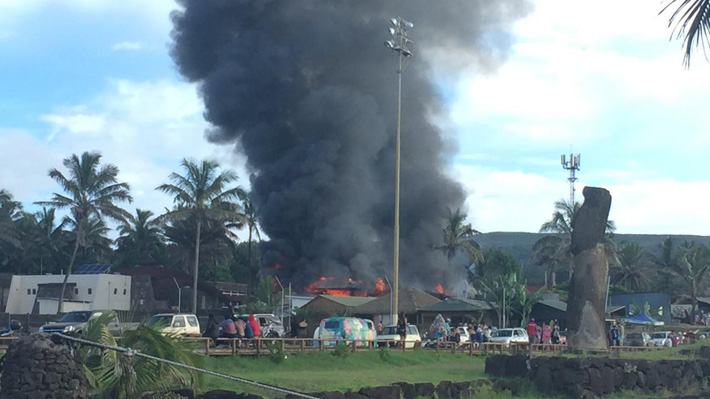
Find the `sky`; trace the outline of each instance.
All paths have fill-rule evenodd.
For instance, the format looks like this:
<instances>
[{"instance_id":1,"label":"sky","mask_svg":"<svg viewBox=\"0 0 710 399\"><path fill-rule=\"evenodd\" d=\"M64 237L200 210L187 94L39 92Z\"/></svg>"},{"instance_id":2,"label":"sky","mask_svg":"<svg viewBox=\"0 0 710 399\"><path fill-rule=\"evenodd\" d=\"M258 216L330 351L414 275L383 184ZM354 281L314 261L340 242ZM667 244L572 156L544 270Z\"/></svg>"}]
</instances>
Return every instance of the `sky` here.
<instances>
[{"instance_id":1,"label":"sky","mask_svg":"<svg viewBox=\"0 0 710 399\"><path fill-rule=\"evenodd\" d=\"M613 196L610 218L616 222L618 233L710 235L710 213L704 209L710 190L705 155L710 152L710 112L706 112L710 89L710 64L699 52L688 69L683 68L681 41L671 40L666 16L658 16L662 3L639 0L585 2L564 0L533 0L533 11L513 26L515 41L507 60L498 70L467 70L455 81L439 77L448 101L448 120L439 122L458 142L458 150L451 162L451 174L466 187L468 220L480 231L536 231L552 214L554 202L569 197L568 173L560 165L560 154L582 154L576 198L581 201L584 185L606 187ZM203 106L195 87L180 77L169 55L172 0L0 0L0 188L5 188L32 210L31 202L49 199L58 188L46 173L69 155L89 150L102 152L104 161L120 166L120 180L131 184L135 207L161 212L172 205L170 197L153 190L178 169L182 157L214 159L239 173L241 186L249 187L244 161L227 146L211 144L204 138ZM411 35L416 40L416 20Z\"/></svg>"}]
</instances>

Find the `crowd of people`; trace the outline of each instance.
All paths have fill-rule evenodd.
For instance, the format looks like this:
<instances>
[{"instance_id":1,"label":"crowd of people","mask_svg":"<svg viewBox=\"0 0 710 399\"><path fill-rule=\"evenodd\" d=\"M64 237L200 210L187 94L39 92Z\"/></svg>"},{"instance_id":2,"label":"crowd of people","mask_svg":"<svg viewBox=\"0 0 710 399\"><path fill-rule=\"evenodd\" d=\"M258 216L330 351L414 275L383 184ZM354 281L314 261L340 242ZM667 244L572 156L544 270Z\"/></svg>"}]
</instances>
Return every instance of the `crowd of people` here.
<instances>
[{"instance_id":1,"label":"crowd of people","mask_svg":"<svg viewBox=\"0 0 710 399\"><path fill-rule=\"evenodd\" d=\"M216 346L218 338L252 338L259 337L261 334L259 323L256 319L253 314L238 317L228 314L224 315L224 319L219 323L213 313L209 314L206 328L203 337L212 338Z\"/></svg>"},{"instance_id":2,"label":"crowd of people","mask_svg":"<svg viewBox=\"0 0 710 399\"><path fill-rule=\"evenodd\" d=\"M562 336L560 326L557 320L553 320L548 323L536 323L534 318L531 318L526 325L526 330L530 344L539 344L548 345L552 344L554 345L562 343Z\"/></svg>"}]
</instances>

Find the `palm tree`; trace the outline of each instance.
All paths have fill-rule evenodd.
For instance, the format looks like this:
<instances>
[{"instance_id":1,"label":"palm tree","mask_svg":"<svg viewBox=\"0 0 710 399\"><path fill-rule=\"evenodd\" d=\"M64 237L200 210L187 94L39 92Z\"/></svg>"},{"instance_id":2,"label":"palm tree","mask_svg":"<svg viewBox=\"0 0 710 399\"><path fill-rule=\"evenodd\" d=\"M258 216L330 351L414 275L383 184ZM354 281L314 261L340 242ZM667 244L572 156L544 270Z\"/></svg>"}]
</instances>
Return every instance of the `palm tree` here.
<instances>
[{"instance_id":1,"label":"palm tree","mask_svg":"<svg viewBox=\"0 0 710 399\"><path fill-rule=\"evenodd\" d=\"M441 250L445 253L449 262L454 258L458 251L463 251L475 264L480 264L483 260L483 252L479 244L473 238L475 234L480 234L480 232L472 228L471 224L464 223L467 216L459 207L454 211L447 207L448 215L443 232L443 243L435 246L433 248Z\"/></svg>"},{"instance_id":2,"label":"palm tree","mask_svg":"<svg viewBox=\"0 0 710 399\"><path fill-rule=\"evenodd\" d=\"M710 249L706 246L692 242L686 242L681 246L682 254L677 261L672 264L672 271L684 281L688 288L691 299L692 308L691 317L695 315L697 308L698 287L710 267Z\"/></svg>"},{"instance_id":3,"label":"palm tree","mask_svg":"<svg viewBox=\"0 0 710 399\"><path fill-rule=\"evenodd\" d=\"M251 253L253 236L254 234L259 241L261 239L260 234L259 228L256 215L256 211L251 200L247 194L242 200L242 204L244 211L244 222L248 229L247 261L248 263L247 270L251 270L252 262L252 258ZM253 283L249 285L253 285Z\"/></svg>"},{"instance_id":4,"label":"palm tree","mask_svg":"<svg viewBox=\"0 0 710 399\"><path fill-rule=\"evenodd\" d=\"M16 221L21 217L21 212L22 208L20 203L13 200L13 196L7 191L3 189L0 189L0 243L8 244L14 247L18 247L20 245L14 223Z\"/></svg>"},{"instance_id":5,"label":"palm tree","mask_svg":"<svg viewBox=\"0 0 710 399\"><path fill-rule=\"evenodd\" d=\"M75 154L63 160L63 164L69 173L69 178L60 171L54 168L49 171L49 176L58 183L61 188L66 194L54 193L52 200L37 202L37 204L52 206L58 209L68 209L75 226L75 242L73 251L66 268L59 301L58 312L62 312L65 292L67 281L72 271L77 252L84 238L84 233L85 222L92 216L100 219L105 217L122 223L130 214L115 204L124 201L132 202L132 198L129 192L130 188L127 183L120 183L116 180L120 169L111 164L100 165L101 154L93 152L85 152L79 157Z\"/></svg>"},{"instance_id":6,"label":"palm tree","mask_svg":"<svg viewBox=\"0 0 710 399\"><path fill-rule=\"evenodd\" d=\"M80 264L99 262L103 262L107 260L111 254L113 241L108 236L110 229L103 220L93 215L83 221L82 234L80 243L81 255ZM64 219L69 225L73 227L73 232L77 231L77 224L72 218L68 217Z\"/></svg>"},{"instance_id":7,"label":"palm tree","mask_svg":"<svg viewBox=\"0 0 710 399\"><path fill-rule=\"evenodd\" d=\"M81 349L85 373L90 384L98 397L125 399L140 397L142 393L181 388L196 388L200 378L196 372L141 356L126 356L112 350L106 350L84 344ZM140 351L140 353L194 367L197 361L196 356L185 343L177 337L162 334L155 326L147 325L143 322L135 329L126 331L121 338L121 346ZM86 328L82 333L82 338L103 344L117 346L116 340L108 329L108 324L112 321L113 315L105 313L97 318L90 320Z\"/></svg>"},{"instance_id":8,"label":"palm tree","mask_svg":"<svg viewBox=\"0 0 710 399\"><path fill-rule=\"evenodd\" d=\"M666 6L662 9L661 13L668 11L672 12L669 22L669 27L673 26L673 32L678 39L683 38L685 50L684 53L684 64L689 68L691 54L695 47L710 46L710 0L670 0Z\"/></svg>"},{"instance_id":9,"label":"palm tree","mask_svg":"<svg viewBox=\"0 0 710 399\"><path fill-rule=\"evenodd\" d=\"M129 219L119 227L119 231L120 237L116 240L117 246L117 252L125 266L148 263L156 263L163 253L165 246L164 238L159 219L154 217L154 213L148 210L136 209L136 215L131 215Z\"/></svg>"},{"instance_id":10,"label":"palm tree","mask_svg":"<svg viewBox=\"0 0 710 399\"><path fill-rule=\"evenodd\" d=\"M39 247L40 249L40 274L44 273L44 258L49 256L52 266L56 265L57 260L57 256L62 248L66 245L66 236L67 232L63 229L67 226L67 220L63 219L55 226L55 222L57 218L55 208L44 208L40 211L34 214L37 221Z\"/></svg>"},{"instance_id":11,"label":"palm tree","mask_svg":"<svg viewBox=\"0 0 710 399\"><path fill-rule=\"evenodd\" d=\"M181 164L186 173L184 176L173 172L169 177L173 184L164 184L158 187L159 191L172 195L177 206L163 217L170 221L184 220L192 217L196 224L194 253L192 313L197 313L197 289L199 266L201 235L202 226L209 220L213 220L225 223L238 221L244 217L235 201L247 195L241 187L226 189L227 185L237 180L237 176L233 171L229 170L219 172L219 165L215 162L204 160L200 164L184 159Z\"/></svg>"},{"instance_id":12,"label":"palm tree","mask_svg":"<svg viewBox=\"0 0 710 399\"><path fill-rule=\"evenodd\" d=\"M554 270L561 266L567 266L569 270L569 278L571 278L573 266L573 257L570 251L574 217L582 206L579 202L570 203L564 200L555 201L555 209L550 220L542 224L539 233L553 233L550 235L546 235L537 240L532 249L532 260L536 265L547 265L546 278L549 287L554 286ZM616 228L613 221L608 220L606 226L606 237L604 245L611 264L615 263L615 250L612 235Z\"/></svg>"},{"instance_id":13,"label":"palm tree","mask_svg":"<svg viewBox=\"0 0 710 399\"><path fill-rule=\"evenodd\" d=\"M646 284L650 280L648 276L648 268L646 262L647 253L643 250L637 242L627 242L623 241L617 253L619 261L619 265L618 269L613 275L610 283L621 285L632 291L640 291Z\"/></svg>"},{"instance_id":14,"label":"palm tree","mask_svg":"<svg viewBox=\"0 0 710 399\"><path fill-rule=\"evenodd\" d=\"M655 290L659 292L668 292L675 291L674 280L678 280L677 274L672 271L676 268L675 264L677 263L678 259L677 249L674 245L671 237L670 236L657 245L658 254L651 254L650 257L652 263L655 267L655 271L658 276L654 279L655 285Z\"/></svg>"}]
</instances>

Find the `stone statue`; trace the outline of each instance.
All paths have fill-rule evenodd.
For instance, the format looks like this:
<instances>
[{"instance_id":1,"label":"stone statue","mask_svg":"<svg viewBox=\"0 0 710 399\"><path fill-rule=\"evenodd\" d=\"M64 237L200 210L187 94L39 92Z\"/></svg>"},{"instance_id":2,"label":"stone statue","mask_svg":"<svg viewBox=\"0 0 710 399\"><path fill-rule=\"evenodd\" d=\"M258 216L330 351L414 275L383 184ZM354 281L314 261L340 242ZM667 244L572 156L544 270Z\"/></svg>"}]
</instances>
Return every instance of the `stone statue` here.
<instances>
[{"instance_id":1,"label":"stone statue","mask_svg":"<svg viewBox=\"0 0 710 399\"><path fill-rule=\"evenodd\" d=\"M572 222L571 252L574 257L574 268L570 283L567 311L568 345L571 350L607 350L607 343L605 325L605 298L609 265L604 246L604 238L611 202L611 195L607 189L592 187L585 187L583 193L585 200Z\"/></svg>"}]
</instances>

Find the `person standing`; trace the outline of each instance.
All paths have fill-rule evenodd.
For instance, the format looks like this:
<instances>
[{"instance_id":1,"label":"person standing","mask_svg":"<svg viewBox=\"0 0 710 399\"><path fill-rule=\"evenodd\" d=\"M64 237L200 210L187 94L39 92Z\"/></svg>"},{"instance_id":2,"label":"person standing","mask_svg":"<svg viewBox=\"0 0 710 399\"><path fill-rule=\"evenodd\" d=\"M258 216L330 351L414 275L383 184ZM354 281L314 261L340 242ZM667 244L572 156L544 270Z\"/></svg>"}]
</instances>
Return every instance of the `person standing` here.
<instances>
[{"instance_id":1,"label":"person standing","mask_svg":"<svg viewBox=\"0 0 710 399\"><path fill-rule=\"evenodd\" d=\"M217 345L217 339L220 335L220 326L215 317L214 314L209 314L206 328L202 336L205 337L211 338L215 346Z\"/></svg>"},{"instance_id":2,"label":"person standing","mask_svg":"<svg viewBox=\"0 0 710 399\"><path fill-rule=\"evenodd\" d=\"M534 318L531 318L528 322L526 326L526 331L528 335L529 341L531 345L535 343L535 339L537 331L537 326Z\"/></svg>"},{"instance_id":3,"label":"person standing","mask_svg":"<svg viewBox=\"0 0 710 399\"><path fill-rule=\"evenodd\" d=\"M543 345L547 345L551 344L551 329L549 324L545 323L544 323L542 327L542 343Z\"/></svg>"},{"instance_id":4,"label":"person standing","mask_svg":"<svg viewBox=\"0 0 710 399\"><path fill-rule=\"evenodd\" d=\"M407 320L404 312L401 312L401 313L399 317L397 327L397 331L400 337L402 347L404 347L407 333Z\"/></svg>"}]
</instances>

